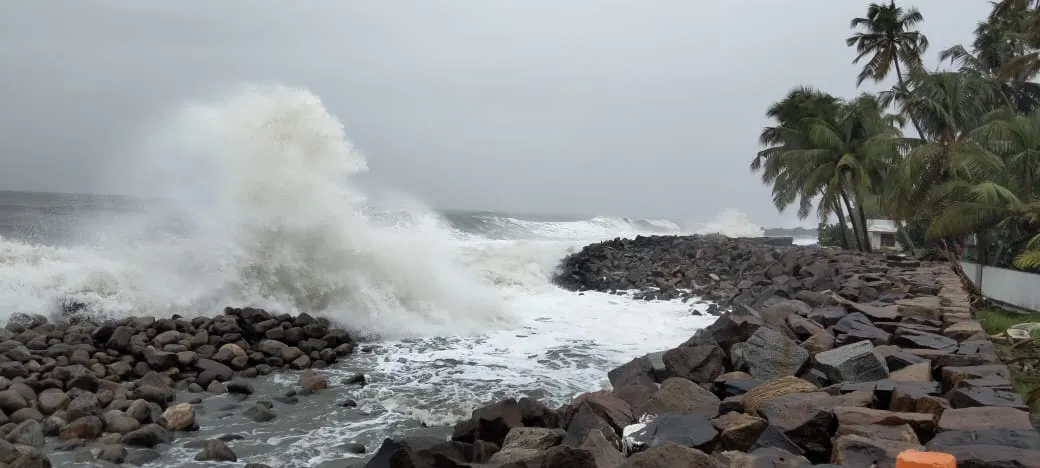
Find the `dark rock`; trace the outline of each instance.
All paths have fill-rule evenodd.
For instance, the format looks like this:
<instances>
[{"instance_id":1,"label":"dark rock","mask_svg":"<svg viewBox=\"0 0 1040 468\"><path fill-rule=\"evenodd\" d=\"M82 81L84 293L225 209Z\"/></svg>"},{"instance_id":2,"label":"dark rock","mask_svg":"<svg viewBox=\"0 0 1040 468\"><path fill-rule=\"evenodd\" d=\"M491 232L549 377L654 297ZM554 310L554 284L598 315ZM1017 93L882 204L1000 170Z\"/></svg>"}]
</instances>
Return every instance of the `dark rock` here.
<instances>
[{"instance_id":1,"label":"dark rock","mask_svg":"<svg viewBox=\"0 0 1040 468\"><path fill-rule=\"evenodd\" d=\"M343 380L343 385L359 385L363 386L367 384L367 381L364 374L356 374L352 376Z\"/></svg>"},{"instance_id":2,"label":"dark rock","mask_svg":"<svg viewBox=\"0 0 1040 468\"><path fill-rule=\"evenodd\" d=\"M564 424L569 425L574 415L583 404L587 404L593 412L609 424L616 433L620 434L624 428L636 421L633 410L627 402L616 397L609 392L602 391L600 392L591 392L582 394L575 398L570 407L564 416ZM528 419L523 423L527 425Z\"/></svg>"},{"instance_id":3,"label":"dark rock","mask_svg":"<svg viewBox=\"0 0 1040 468\"><path fill-rule=\"evenodd\" d=\"M805 364L809 356L808 352L783 334L767 328L761 327L747 341L743 351L743 356L747 363L747 372L756 378L765 380L797 374Z\"/></svg>"},{"instance_id":4,"label":"dark rock","mask_svg":"<svg viewBox=\"0 0 1040 468\"><path fill-rule=\"evenodd\" d=\"M729 412L712 420L712 424L719 432L721 447L726 450L748 451L769 424L763 419L736 412Z\"/></svg>"},{"instance_id":5,"label":"dark rock","mask_svg":"<svg viewBox=\"0 0 1040 468\"><path fill-rule=\"evenodd\" d=\"M195 456L195 461L237 461L238 459L237 455L222 441L218 439L214 439L206 442L205 448Z\"/></svg>"},{"instance_id":6,"label":"dark rock","mask_svg":"<svg viewBox=\"0 0 1040 468\"><path fill-rule=\"evenodd\" d=\"M860 341L870 341L877 346L888 344L891 339L891 334L875 326L866 316L858 312L850 314L843 318L834 325L834 330L838 335L836 343L840 346L853 343Z\"/></svg>"},{"instance_id":7,"label":"dark rock","mask_svg":"<svg viewBox=\"0 0 1040 468\"><path fill-rule=\"evenodd\" d=\"M719 464L708 455L699 450L672 443L664 443L633 455L624 461L618 468L642 468L663 467L686 468L722 468Z\"/></svg>"},{"instance_id":8,"label":"dark rock","mask_svg":"<svg viewBox=\"0 0 1040 468\"><path fill-rule=\"evenodd\" d=\"M644 415L642 414L659 415L672 412L701 412L708 418L713 418L718 415L719 407L721 402L718 397L702 387L688 380L680 378L670 378L663 383L658 391L654 393L642 410L636 409L635 414Z\"/></svg>"},{"instance_id":9,"label":"dark rock","mask_svg":"<svg viewBox=\"0 0 1040 468\"><path fill-rule=\"evenodd\" d=\"M1020 395L1012 391L995 389L990 387L963 387L953 391L949 398L950 403L953 408L962 408L986 406L995 406L1010 407L1028 411L1028 407L1022 399Z\"/></svg>"},{"instance_id":10,"label":"dark rock","mask_svg":"<svg viewBox=\"0 0 1040 468\"><path fill-rule=\"evenodd\" d=\"M918 444L882 439L877 439L854 435L843 435L836 438L833 443L834 451L831 461L835 463L850 467L885 466L894 466L898 454L906 450L922 450L923 448Z\"/></svg>"},{"instance_id":11,"label":"dark rock","mask_svg":"<svg viewBox=\"0 0 1040 468\"><path fill-rule=\"evenodd\" d=\"M589 402L582 402L577 407L569 421L566 428L566 433L561 444L577 447L581 445L586 439L590 431L595 430L599 430L613 445L618 445L619 441L618 435L608 421L599 415Z\"/></svg>"},{"instance_id":12,"label":"dark rock","mask_svg":"<svg viewBox=\"0 0 1040 468\"><path fill-rule=\"evenodd\" d=\"M860 341L814 355L814 367L823 372L831 382L859 382L879 380L888 377L888 370L884 362L878 358L874 351L874 345L869 341Z\"/></svg>"},{"instance_id":13,"label":"dark rock","mask_svg":"<svg viewBox=\"0 0 1040 468\"><path fill-rule=\"evenodd\" d=\"M1032 430L1033 427L1029 419L1029 413L1010 407L974 407L970 408L948 409L943 411L937 427L939 432L950 431L981 431L997 429L1016 430Z\"/></svg>"},{"instance_id":14,"label":"dark rock","mask_svg":"<svg viewBox=\"0 0 1040 468\"><path fill-rule=\"evenodd\" d=\"M673 443L711 453L718 441L718 431L704 413L694 412L677 412L675 413L667 413L657 417L643 428L629 436L634 445L640 447L653 447L668 443Z\"/></svg>"},{"instance_id":15,"label":"dark rock","mask_svg":"<svg viewBox=\"0 0 1040 468\"><path fill-rule=\"evenodd\" d=\"M958 345L957 341L951 338L936 334L917 331L900 329L897 333L892 341L893 344L906 348L929 349L933 349L943 351L953 351L957 349Z\"/></svg>"},{"instance_id":16,"label":"dark rock","mask_svg":"<svg viewBox=\"0 0 1040 468\"><path fill-rule=\"evenodd\" d=\"M807 317L807 318L826 327L830 327L835 325L849 314L844 307L838 306L827 306L825 307L816 307Z\"/></svg>"},{"instance_id":17,"label":"dark rock","mask_svg":"<svg viewBox=\"0 0 1040 468\"><path fill-rule=\"evenodd\" d=\"M243 413L243 415L257 422L267 422L275 418L276 414L269 410L270 408L258 402L246 409Z\"/></svg>"},{"instance_id":18,"label":"dark rock","mask_svg":"<svg viewBox=\"0 0 1040 468\"><path fill-rule=\"evenodd\" d=\"M226 385L227 392L234 394L251 395L255 392L251 384L245 381L235 380L236 381L227 382Z\"/></svg>"},{"instance_id":19,"label":"dark rock","mask_svg":"<svg viewBox=\"0 0 1040 468\"><path fill-rule=\"evenodd\" d=\"M669 376L681 377L696 382L711 382L725 371L724 361L725 353L717 345L682 346L670 350L664 353L662 359Z\"/></svg>"},{"instance_id":20,"label":"dark rock","mask_svg":"<svg viewBox=\"0 0 1040 468\"><path fill-rule=\"evenodd\" d=\"M169 431L157 424L146 424L140 428L123 435L120 442L125 445L138 447L153 448L160 444L169 442L173 439Z\"/></svg>"},{"instance_id":21,"label":"dark rock","mask_svg":"<svg viewBox=\"0 0 1040 468\"><path fill-rule=\"evenodd\" d=\"M758 411L770 426L781 429L785 436L803 450L810 459L823 459L830 453L830 436L834 415L831 410L831 396L821 392L781 395L765 401L759 406Z\"/></svg>"}]
</instances>

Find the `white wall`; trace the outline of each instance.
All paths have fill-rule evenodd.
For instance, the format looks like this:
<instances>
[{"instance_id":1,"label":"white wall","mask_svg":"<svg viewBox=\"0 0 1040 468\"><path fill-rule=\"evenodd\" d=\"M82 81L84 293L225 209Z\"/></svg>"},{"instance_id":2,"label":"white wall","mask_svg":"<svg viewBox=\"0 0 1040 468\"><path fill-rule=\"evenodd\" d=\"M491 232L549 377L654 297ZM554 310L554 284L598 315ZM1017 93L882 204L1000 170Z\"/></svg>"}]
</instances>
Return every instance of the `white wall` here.
<instances>
[{"instance_id":1,"label":"white wall","mask_svg":"<svg viewBox=\"0 0 1040 468\"><path fill-rule=\"evenodd\" d=\"M988 266L981 266L975 263L961 262L964 272L981 291L985 297L1024 309L1040 312L1040 274L1036 274Z\"/></svg>"},{"instance_id":2,"label":"white wall","mask_svg":"<svg viewBox=\"0 0 1040 468\"><path fill-rule=\"evenodd\" d=\"M881 236L889 233L877 232L872 232L868 231L868 238L872 249L877 250L887 249L898 250L902 250L904 249L898 237L895 233L891 233L891 235L895 236L895 247L882 247Z\"/></svg>"}]
</instances>

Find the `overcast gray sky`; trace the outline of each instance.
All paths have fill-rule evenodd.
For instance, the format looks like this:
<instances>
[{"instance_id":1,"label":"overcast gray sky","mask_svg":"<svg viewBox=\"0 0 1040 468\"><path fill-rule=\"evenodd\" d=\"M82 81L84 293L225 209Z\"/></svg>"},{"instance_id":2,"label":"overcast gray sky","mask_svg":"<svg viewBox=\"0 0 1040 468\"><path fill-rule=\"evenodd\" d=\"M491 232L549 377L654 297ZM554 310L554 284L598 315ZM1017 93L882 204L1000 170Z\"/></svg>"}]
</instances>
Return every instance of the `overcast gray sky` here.
<instances>
[{"instance_id":1,"label":"overcast gray sky","mask_svg":"<svg viewBox=\"0 0 1040 468\"><path fill-rule=\"evenodd\" d=\"M185 100L203 97L241 82L279 83L309 88L343 121L351 138L368 157L372 179L414 195L435 207L566 213L642 215L702 219L732 207L767 225L795 225L794 213L776 214L767 190L746 167L756 151L765 108L797 84L811 84L837 95L855 94L854 52L844 44L850 18L865 15L866 0L754 0L730 1L656 0L432 0L305 2L276 1L116 1L0 0L0 188L69 191L112 191L99 185L98 168L128 155L125 150L140 122ZM920 7L926 19L922 29L933 43L930 56L951 44L970 42L972 28L991 8L986 0L906 0L899 4Z\"/></svg>"}]
</instances>

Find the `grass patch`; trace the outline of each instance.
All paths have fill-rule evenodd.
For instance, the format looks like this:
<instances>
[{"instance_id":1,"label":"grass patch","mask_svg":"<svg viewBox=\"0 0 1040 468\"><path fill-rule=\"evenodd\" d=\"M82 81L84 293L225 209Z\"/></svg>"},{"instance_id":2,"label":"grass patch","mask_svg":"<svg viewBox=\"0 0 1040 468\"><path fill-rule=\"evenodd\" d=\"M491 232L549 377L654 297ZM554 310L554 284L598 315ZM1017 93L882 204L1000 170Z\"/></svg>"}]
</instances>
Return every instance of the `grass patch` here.
<instances>
[{"instance_id":1,"label":"grass patch","mask_svg":"<svg viewBox=\"0 0 1040 468\"><path fill-rule=\"evenodd\" d=\"M994 337L994 343L998 354L1003 361L1007 363L1012 373L1012 380L1015 391L1027 401L1032 413L1040 413L1040 402L1037 397L1040 393L1040 368L1040 331L1034 331L1031 335L1033 339L1022 341L1013 341L1003 334L1011 326L1023 323L1040 322L1040 315L1023 313L1009 310L998 307L987 307L976 311L976 315L989 335L1003 335ZM1030 394L1035 394L1031 402Z\"/></svg>"},{"instance_id":2,"label":"grass patch","mask_svg":"<svg viewBox=\"0 0 1040 468\"><path fill-rule=\"evenodd\" d=\"M999 307L991 306L976 311L976 315L986 332L992 335L1002 333L1008 328L1016 324L1040 321L1040 316L1013 311Z\"/></svg>"}]
</instances>

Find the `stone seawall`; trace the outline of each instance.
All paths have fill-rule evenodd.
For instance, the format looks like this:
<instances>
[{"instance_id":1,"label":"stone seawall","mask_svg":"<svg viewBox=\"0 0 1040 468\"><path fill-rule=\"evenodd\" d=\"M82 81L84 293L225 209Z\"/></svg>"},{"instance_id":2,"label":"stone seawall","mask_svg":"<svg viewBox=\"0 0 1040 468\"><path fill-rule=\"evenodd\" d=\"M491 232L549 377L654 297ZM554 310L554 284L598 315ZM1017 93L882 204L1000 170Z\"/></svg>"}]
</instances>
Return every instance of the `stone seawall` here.
<instances>
[{"instance_id":1,"label":"stone seawall","mask_svg":"<svg viewBox=\"0 0 1040 468\"><path fill-rule=\"evenodd\" d=\"M1021 397L1013 392L1009 368L1000 362L992 342L972 314L968 295L948 265L798 247L772 246L749 240L706 240L702 238L645 238L597 244L566 260L560 274L572 285L599 281L597 289L667 283L715 284L711 292L729 291L732 310L679 346L636 358L608 373L613 390L582 394L560 409L551 409L530 398L510 399L485 406L457 425L450 441L423 438L387 439L366 467L451 467L476 466L566 468L785 467L807 466L892 467L899 452L911 449L953 453L961 467L1040 466L1040 440Z\"/></svg>"}]
</instances>

